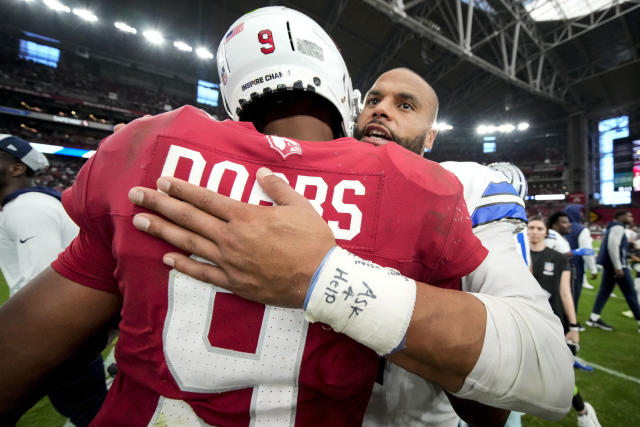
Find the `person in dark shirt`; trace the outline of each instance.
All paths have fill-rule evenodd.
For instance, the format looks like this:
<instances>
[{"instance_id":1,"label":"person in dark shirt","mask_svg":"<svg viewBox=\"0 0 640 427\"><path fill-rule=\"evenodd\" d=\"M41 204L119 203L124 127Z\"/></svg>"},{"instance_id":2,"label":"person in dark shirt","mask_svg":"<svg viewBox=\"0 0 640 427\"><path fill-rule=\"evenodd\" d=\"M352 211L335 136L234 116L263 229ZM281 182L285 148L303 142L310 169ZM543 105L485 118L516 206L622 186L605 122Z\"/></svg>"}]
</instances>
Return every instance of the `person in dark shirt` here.
<instances>
[{"instance_id":1,"label":"person in dark shirt","mask_svg":"<svg viewBox=\"0 0 640 427\"><path fill-rule=\"evenodd\" d=\"M528 234L530 246L532 273L543 289L549 293L549 300L552 310L560 319L564 328L567 342L574 353L578 347L579 339L579 326L577 322L571 289L571 276L569 262L567 256L553 249L546 247L545 240L547 233L547 227L543 218L539 216L529 218L528 227ZM588 402L584 402L578 388L574 385L574 396L571 404L578 413L578 426L600 426L594 409Z\"/></svg>"}]
</instances>

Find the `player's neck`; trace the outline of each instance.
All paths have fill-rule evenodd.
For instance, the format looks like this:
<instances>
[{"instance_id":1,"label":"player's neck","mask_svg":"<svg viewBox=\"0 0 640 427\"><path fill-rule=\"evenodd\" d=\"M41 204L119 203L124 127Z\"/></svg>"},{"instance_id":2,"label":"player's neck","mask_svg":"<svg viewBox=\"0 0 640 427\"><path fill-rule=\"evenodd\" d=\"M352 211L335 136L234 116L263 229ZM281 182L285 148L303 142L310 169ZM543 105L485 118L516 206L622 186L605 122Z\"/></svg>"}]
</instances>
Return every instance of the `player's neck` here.
<instances>
[{"instance_id":1,"label":"player's neck","mask_svg":"<svg viewBox=\"0 0 640 427\"><path fill-rule=\"evenodd\" d=\"M564 235L560 230L560 229L553 228L551 229L559 234L559 235L564 236Z\"/></svg>"},{"instance_id":2,"label":"player's neck","mask_svg":"<svg viewBox=\"0 0 640 427\"><path fill-rule=\"evenodd\" d=\"M314 141L328 141L334 139L333 132L330 125L324 121L314 116L301 114L272 120L265 124L263 133L301 140Z\"/></svg>"},{"instance_id":3,"label":"player's neck","mask_svg":"<svg viewBox=\"0 0 640 427\"><path fill-rule=\"evenodd\" d=\"M33 179L24 177L24 179L16 178L18 179L12 179L8 182L6 186L0 190L0 203L7 196L12 193L23 188L32 187L35 185Z\"/></svg>"},{"instance_id":4,"label":"player's neck","mask_svg":"<svg viewBox=\"0 0 640 427\"><path fill-rule=\"evenodd\" d=\"M532 251L539 252L545 249L546 246L544 240L542 240L540 241L535 243L530 241L530 248Z\"/></svg>"},{"instance_id":5,"label":"player's neck","mask_svg":"<svg viewBox=\"0 0 640 427\"><path fill-rule=\"evenodd\" d=\"M265 109L262 119L262 129L264 133L301 140L314 141L326 141L335 139L331 125L332 121L332 107L320 97L291 93L292 98L280 102L276 100Z\"/></svg>"}]
</instances>

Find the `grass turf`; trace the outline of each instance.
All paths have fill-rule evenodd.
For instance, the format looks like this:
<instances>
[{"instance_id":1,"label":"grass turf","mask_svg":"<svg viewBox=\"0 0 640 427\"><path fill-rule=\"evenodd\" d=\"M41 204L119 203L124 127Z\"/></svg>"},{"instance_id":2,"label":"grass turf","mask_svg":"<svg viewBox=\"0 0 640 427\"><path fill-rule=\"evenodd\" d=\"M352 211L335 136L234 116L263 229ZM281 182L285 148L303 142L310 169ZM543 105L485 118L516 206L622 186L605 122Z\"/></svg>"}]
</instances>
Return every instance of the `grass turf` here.
<instances>
[{"instance_id":1,"label":"grass turf","mask_svg":"<svg viewBox=\"0 0 640 427\"><path fill-rule=\"evenodd\" d=\"M621 315L622 312L629 309L618 287L612 292L618 297L610 297L601 314L604 321L615 328L615 332L609 332L598 329L586 327L586 331L580 334L581 349L578 356L584 360L635 378L640 382L640 336L637 322ZM591 372L576 369L576 383L585 401L591 403L595 410L602 426L640 425L640 412L637 408L640 397L640 383L616 376L598 369ZM600 283L600 274L597 279L589 282L595 286L594 290L583 289L578 306L578 319L584 325L592 309ZM523 417L523 427L551 426L576 426L576 414L573 409L562 421L551 422L527 415ZM599 241L594 241L594 247L599 246Z\"/></svg>"}]
</instances>

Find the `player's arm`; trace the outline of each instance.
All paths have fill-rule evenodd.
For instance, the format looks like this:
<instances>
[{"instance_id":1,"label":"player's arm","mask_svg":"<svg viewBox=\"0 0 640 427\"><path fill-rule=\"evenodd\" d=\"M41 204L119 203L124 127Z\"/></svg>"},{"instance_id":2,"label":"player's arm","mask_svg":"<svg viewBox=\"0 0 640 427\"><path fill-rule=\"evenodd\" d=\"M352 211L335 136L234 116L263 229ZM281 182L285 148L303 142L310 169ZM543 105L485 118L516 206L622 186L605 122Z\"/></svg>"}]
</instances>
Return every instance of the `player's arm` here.
<instances>
[{"instance_id":1,"label":"player's arm","mask_svg":"<svg viewBox=\"0 0 640 427\"><path fill-rule=\"evenodd\" d=\"M571 289L571 273L569 269L562 272L560 283L560 296L564 311L568 321L572 325L577 325L574 327L570 327L570 331L566 333L566 338L576 343L579 343L579 334L577 324L577 319Z\"/></svg>"},{"instance_id":2,"label":"player's arm","mask_svg":"<svg viewBox=\"0 0 640 427\"><path fill-rule=\"evenodd\" d=\"M622 240L624 236L624 228L621 226L615 226L610 229L609 233L609 237L607 245L608 254L610 258L614 268L616 272L622 270L622 261L620 255L620 247Z\"/></svg>"},{"instance_id":3,"label":"player's arm","mask_svg":"<svg viewBox=\"0 0 640 427\"><path fill-rule=\"evenodd\" d=\"M0 419L18 405L46 374L77 351L86 342L118 314L122 298L113 294L85 287L63 277L51 268L47 268L4 304L0 309L0 365L2 369L0 376Z\"/></svg>"},{"instance_id":4,"label":"player's arm","mask_svg":"<svg viewBox=\"0 0 640 427\"><path fill-rule=\"evenodd\" d=\"M585 227L581 232L578 237L578 244L580 248L584 248L593 250L593 239L590 232L588 228ZM583 259L592 279L594 279L598 272L596 264L594 255L584 255Z\"/></svg>"},{"instance_id":5,"label":"player's arm","mask_svg":"<svg viewBox=\"0 0 640 427\"><path fill-rule=\"evenodd\" d=\"M466 399L462 399L448 392L445 392L450 403L459 417L469 425L479 427L488 426L486 427L504 426L509 416L510 411L485 405L476 401Z\"/></svg>"},{"instance_id":6,"label":"player's arm","mask_svg":"<svg viewBox=\"0 0 640 427\"><path fill-rule=\"evenodd\" d=\"M560 417L570 409L573 383L572 357L565 343L561 324L551 310L546 296L524 262L513 238L513 225L506 222L496 222L473 229L483 244L489 251L489 255L476 270L463 278L463 290L470 292L484 303L488 315L482 351L472 371L466 378L463 387L454 393L459 397L475 400L490 405L552 418Z\"/></svg>"},{"instance_id":7,"label":"player's arm","mask_svg":"<svg viewBox=\"0 0 640 427\"><path fill-rule=\"evenodd\" d=\"M515 298L452 291L414 282L398 274L356 257L339 248L325 258L335 241L328 226L305 199L276 177L258 172L259 184L280 206L268 207L247 205L173 178L158 180L158 187L170 195L177 195L188 203L166 196L154 190L136 187L130 193L130 199L139 205L151 209L174 221L177 225L150 214L138 214L133 221L136 227L189 252L215 262L217 266L198 262L178 253L165 254L164 262L196 278L226 288L243 297L269 304L290 307L307 307L307 317L326 323L383 354L402 348L398 331L390 326L406 324L406 348L390 358L403 367L466 398L509 409L522 405L531 405L528 412L547 417L561 417L569 408L571 392L561 394L560 402L553 393L541 393L550 383L557 390L556 378L571 377L571 362L557 355L556 345L563 342L562 331L541 292L533 304L518 291L500 290ZM346 277L358 278L349 283L366 298L368 290L361 283L385 283L384 287L376 288L376 301L381 301L382 312L370 311L364 326L346 321L350 314L349 306L337 316L334 310L323 311L322 301L332 301L322 293L334 276L339 281ZM531 287L539 287L520 258L501 260L503 252L516 257L515 243L509 233L510 246L493 254L493 269L486 260L474 275L481 282L504 282L505 266L514 264L522 267ZM508 283L521 283L523 271L513 269L506 279ZM304 302L310 286L320 286L320 292L310 291L311 298ZM519 370L523 364L532 378L523 378ZM538 358L550 362L549 366L537 364ZM415 310L411 310L411 295L415 295ZM321 308L310 313L308 303ZM527 387L526 380L533 382L536 387ZM512 393L515 382L519 394ZM317 276L311 277L321 263ZM535 323L543 317L541 327Z\"/></svg>"},{"instance_id":8,"label":"player's arm","mask_svg":"<svg viewBox=\"0 0 640 427\"><path fill-rule=\"evenodd\" d=\"M187 257L173 253L164 259L172 258L175 268L201 280L226 288L245 298L277 306L305 308L307 320L328 323L336 330L351 336L363 333L367 335L366 344L381 354L391 353L406 334L406 348L393 357L394 362L450 390L458 390L473 367L482 347L485 319L484 304L472 295L415 282L402 276L394 270L382 269L337 247L331 230L306 200L273 174L281 193L270 195L280 206L270 207L247 205L195 186L180 187L194 192L182 195L184 200L199 199L196 203L203 207L211 201L224 203L218 218L150 189L140 189L145 195L140 205L157 211L189 228L198 229L202 235L187 231L150 214L137 214L134 224L141 228L140 219L153 220L155 225L146 229L149 233L217 264L194 263ZM342 289L366 301L366 311L355 310L348 304L324 305L332 297L323 297L325 286L331 286L335 274L340 276L336 285L348 282ZM179 188L166 188L159 179L159 188L170 194ZM184 224L185 219L199 221L200 226ZM184 181L170 179L174 185L186 185ZM375 305L381 306L381 313L374 310ZM323 271L311 280L316 270ZM372 287L370 294L363 282ZM344 302L344 298L337 298L336 302Z\"/></svg>"}]
</instances>

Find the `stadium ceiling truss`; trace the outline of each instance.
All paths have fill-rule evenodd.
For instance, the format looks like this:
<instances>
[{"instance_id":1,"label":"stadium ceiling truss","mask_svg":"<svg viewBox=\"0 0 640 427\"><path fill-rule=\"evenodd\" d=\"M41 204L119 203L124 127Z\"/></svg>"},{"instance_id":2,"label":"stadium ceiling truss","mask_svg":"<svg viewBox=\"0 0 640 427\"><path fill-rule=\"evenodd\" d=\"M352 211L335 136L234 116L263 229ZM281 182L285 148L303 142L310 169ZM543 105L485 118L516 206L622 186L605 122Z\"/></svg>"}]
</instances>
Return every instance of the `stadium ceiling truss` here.
<instances>
[{"instance_id":1,"label":"stadium ceiling truss","mask_svg":"<svg viewBox=\"0 0 640 427\"><path fill-rule=\"evenodd\" d=\"M445 99L449 107L490 86L497 77L530 93L563 105L567 108L582 108L582 101L573 89L576 84L638 61L638 43L634 40L624 15L640 7L640 0L614 0L610 6L582 17L545 23L546 31L542 34L540 24L532 19L521 0L361 0L396 22L398 29L372 61L367 73L359 81L359 88L368 87L407 41L417 36L422 39L421 57L430 65L426 78L432 83L436 82L462 62L466 61L485 71L466 81L451 92ZM615 20L620 20L629 43L633 48L632 58L613 65L600 63L596 60L587 60L588 65L570 71L554 49L568 41L576 39L577 49L588 59L586 51L578 38L586 33ZM450 53L430 64L424 46L435 44ZM331 17L335 21L336 13L347 0L337 2ZM561 11L557 0L549 0Z\"/></svg>"}]
</instances>

